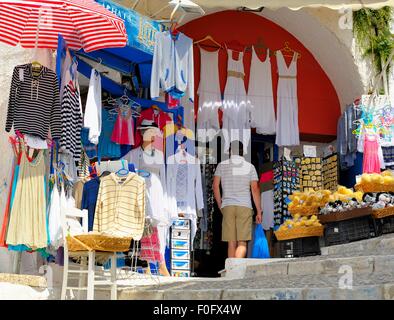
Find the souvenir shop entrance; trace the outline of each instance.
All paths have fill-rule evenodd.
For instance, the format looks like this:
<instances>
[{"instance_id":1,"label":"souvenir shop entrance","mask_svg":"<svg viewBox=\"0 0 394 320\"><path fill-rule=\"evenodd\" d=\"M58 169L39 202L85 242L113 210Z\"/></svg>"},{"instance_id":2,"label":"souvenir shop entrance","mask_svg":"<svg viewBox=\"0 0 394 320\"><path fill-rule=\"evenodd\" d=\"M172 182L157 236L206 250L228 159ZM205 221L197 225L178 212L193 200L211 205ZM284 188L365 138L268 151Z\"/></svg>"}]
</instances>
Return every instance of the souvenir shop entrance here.
<instances>
[{"instance_id":1,"label":"souvenir shop entrance","mask_svg":"<svg viewBox=\"0 0 394 320\"><path fill-rule=\"evenodd\" d=\"M13 142L17 157L27 154L23 148L42 149L50 168L47 173L43 163L38 170L30 155L23 158L23 174L35 175L40 170L39 176L50 178L48 191L44 186L44 179L35 182L41 192L40 205L34 213L41 217L44 208L48 208L47 232L44 218L39 228L42 238L18 239L14 212L23 212L20 208L11 206L3 224L1 243L9 248L43 250L52 257L60 256L64 238L60 218L69 207L87 211L89 231L119 238L131 237L139 245L138 253L132 252L132 260L127 249L119 258L119 266L130 266L130 260L135 261L138 272L177 276L217 277L224 268L228 245L222 241L222 214L214 198L213 181L218 163L227 160L230 143L239 139L245 147L244 157L256 172L250 182L258 182L263 215L262 225L269 243L271 257L279 257L272 232L290 218L287 196L302 188L334 190L337 186L338 174L334 143L341 110L338 95L328 76L309 50L289 32L257 14L237 11L223 11L194 20L178 28L171 26L166 32L155 26L150 34L155 35L147 52L133 48L99 50L90 53L68 50L66 41L59 37L58 74L41 65L17 66L14 72L6 130L14 128L18 134ZM22 113L14 112L19 105L15 94L24 94L19 89L35 88L36 97L29 91L21 98L55 100L51 116L33 120L51 130L52 140L49 146L45 143L46 134L35 128L41 139L37 140L28 136L31 132ZM51 96L39 95L38 81L41 88L51 87ZM248 193L255 220L258 202ZM82 231L72 220L67 227L75 233ZM245 255L252 258L252 240ZM323 165L328 170L323 180ZM12 204L12 188L8 204ZM19 186L19 188L32 188L36 186ZM48 239L50 250L45 250ZM299 171L303 174L302 186ZM305 155L309 162L302 162Z\"/></svg>"}]
</instances>

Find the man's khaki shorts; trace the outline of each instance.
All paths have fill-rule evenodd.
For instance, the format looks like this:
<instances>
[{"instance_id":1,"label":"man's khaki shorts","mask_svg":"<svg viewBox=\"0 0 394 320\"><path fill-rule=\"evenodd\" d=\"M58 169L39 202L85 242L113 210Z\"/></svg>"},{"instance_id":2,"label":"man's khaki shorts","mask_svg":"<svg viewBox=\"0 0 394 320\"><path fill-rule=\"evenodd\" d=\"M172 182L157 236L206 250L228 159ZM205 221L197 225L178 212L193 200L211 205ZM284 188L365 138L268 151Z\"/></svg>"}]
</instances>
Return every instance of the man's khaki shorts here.
<instances>
[{"instance_id":1,"label":"man's khaki shorts","mask_svg":"<svg viewBox=\"0 0 394 320\"><path fill-rule=\"evenodd\" d=\"M222 208L223 217L222 226L222 241L248 241L252 239L252 226L253 210L247 207L239 206L234 206L230 205Z\"/></svg>"}]
</instances>

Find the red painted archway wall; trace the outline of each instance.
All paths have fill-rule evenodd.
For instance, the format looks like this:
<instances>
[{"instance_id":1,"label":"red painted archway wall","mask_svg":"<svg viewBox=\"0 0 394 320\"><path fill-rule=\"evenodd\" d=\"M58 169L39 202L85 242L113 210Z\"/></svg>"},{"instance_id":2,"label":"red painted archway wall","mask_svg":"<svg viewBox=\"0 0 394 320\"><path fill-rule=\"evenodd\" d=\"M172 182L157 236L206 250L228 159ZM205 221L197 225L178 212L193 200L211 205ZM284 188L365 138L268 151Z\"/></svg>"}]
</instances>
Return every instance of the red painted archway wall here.
<instances>
[{"instance_id":1,"label":"red painted archway wall","mask_svg":"<svg viewBox=\"0 0 394 320\"><path fill-rule=\"evenodd\" d=\"M310 52L288 31L268 20L256 14L252 13L233 11L223 11L214 14L208 15L192 21L179 28L181 31L196 41L210 35L217 41L222 44L226 43L230 49L241 50L245 47L262 41L271 50L283 48L285 40L289 42L290 47L302 54L297 64L298 76L297 80L299 108L299 121L300 133L306 136L312 135L321 136L336 136L337 121L341 113L338 96L331 82L322 68ZM226 81L227 61L227 51L221 49L219 56L219 68L221 89L223 94ZM196 45L194 49L195 67L195 90L197 91L200 75L200 58L199 49ZM278 81L276 59L273 55L271 59L274 97L276 109L276 93ZM248 86L251 57L251 51L244 54L244 66L246 74L245 85ZM213 43L208 41L201 45L207 50L214 50L216 49L207 47ZM288 57L287 61L288 65L292 58ZM261 56L263 61L265 56Z\"/></svg>"}]
</instances>

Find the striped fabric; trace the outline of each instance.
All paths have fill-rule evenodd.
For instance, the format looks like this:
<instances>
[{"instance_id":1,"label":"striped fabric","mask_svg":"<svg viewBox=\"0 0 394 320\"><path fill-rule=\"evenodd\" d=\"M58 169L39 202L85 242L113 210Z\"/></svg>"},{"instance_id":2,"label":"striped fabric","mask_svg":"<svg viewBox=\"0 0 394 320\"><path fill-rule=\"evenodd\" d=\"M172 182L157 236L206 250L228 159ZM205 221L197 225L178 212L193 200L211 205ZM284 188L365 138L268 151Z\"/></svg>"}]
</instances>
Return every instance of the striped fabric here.
<instances>
[{"instance_id":1,"label":"striped fabric","mask_svg":"<svg viewBox=\"0 0 394 320\"><path fill-rule=\"evenodd\" d=\"M62 133L60 141L60 151L67 153L72 154L75 160L79 162L81 155L81 130L83 121L81 112L79 92L78 89L73 90L69 84L65 87L63 95L61 108L62 128Z\"/></svg>"},{"instance_id":2,"label":"striped fabric","mask_svg":"<svg viewBox=\"0 0 394 320\"><path fill-rule=\"evenodd\" d=\"M217 167L214 175L221 177L221 184L223 193L222 198L222 208L229 206L240 206L252 208L250 185L252 181L259 181L255 167L250 163L246 161L242 156L232 155L231 158L220 163Z\"/></svg>"},{"instance_id":3,"label":"striped fabric","mask_svg":"<svg viewBox=\"0 0 394 320\"><path fill-rule=\"evenodd\" d=\"M33 76L31 63L19 66L15 67L12 78L9 100L8 110L5 129L9 133L12 127L24 134L28 134L37 136L45 140L48 136L49 126L51 130L52 139L60 139L61 135L61 111L59 97L59 88L57 75L51 70L43 66L41 68L38 76Z\"/></svg>"},{"instance_id":4,"label":"striped fabric","mask_svg":"<svg viewBox=\"0 0 394 320\"><path fill-rule=\"evenodd\" d=\"M118 177L114 172L109 175L101 178L95 213L94 224L94 231L118 237L131 237L136 240L140 240L143 234L145 219L145 180L134 173L130 173L125 177Z\"/></svg>"},{"instance_id":5,"label":"striped fabric","mask_svg":"<svg viewBox=\"0 0 394 320\"><path fill-rule=\"evenodd\" d=\"M87 52L107 48L124 47L127 43L127 35L123 20L112 13L99 4L92 0L16 0L12 1L0 1L0 41L8 44L14 46L20 43L23 48L36 48L36 38L38 33L38 40L37 47L42 48L57 48L59 32L67 42L69 48L77 50L82 48Z\"/></svg>"}]
</instances>

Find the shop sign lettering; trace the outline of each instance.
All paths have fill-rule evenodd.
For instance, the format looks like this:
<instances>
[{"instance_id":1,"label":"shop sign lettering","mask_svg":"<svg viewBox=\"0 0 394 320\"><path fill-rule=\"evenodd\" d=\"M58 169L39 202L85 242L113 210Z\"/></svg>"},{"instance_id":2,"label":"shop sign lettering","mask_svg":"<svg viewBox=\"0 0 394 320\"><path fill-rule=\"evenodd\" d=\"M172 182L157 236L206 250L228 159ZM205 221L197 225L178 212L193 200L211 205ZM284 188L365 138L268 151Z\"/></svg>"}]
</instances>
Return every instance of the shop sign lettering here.
<instances>
[{"instance_id":1,"label":"shop sign lettering","mask_svg":"<svg viewBox=\"0 0 394 320\"><path fill-rule=\"evenodd\" d=\"M124 7L117 4L110 0L97 0L97 2L111 12L124 20L124 21L128 36L128 46L136 48L148 53L153 53L154 48L155 36L156 32L162 31L162 25L159 23L146 17L141 15L135 11Z\"/></svg>"}]
</instances>

